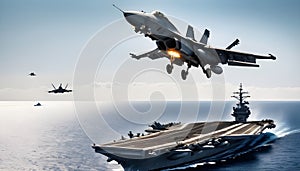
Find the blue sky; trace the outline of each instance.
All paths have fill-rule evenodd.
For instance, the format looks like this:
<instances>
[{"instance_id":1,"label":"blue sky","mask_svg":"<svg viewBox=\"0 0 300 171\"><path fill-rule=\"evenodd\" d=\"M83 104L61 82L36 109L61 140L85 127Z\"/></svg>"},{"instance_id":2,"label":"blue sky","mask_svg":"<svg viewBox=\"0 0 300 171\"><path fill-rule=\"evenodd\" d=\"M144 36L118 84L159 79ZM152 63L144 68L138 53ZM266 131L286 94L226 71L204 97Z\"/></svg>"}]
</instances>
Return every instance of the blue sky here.
<instances>
[{"instance_id":1,"label":"blue sky","mask_svg":"<svg viewBox=\"0 0 300 171\"><path fill-rule=\"evenodd\" d=\"M121 14L112 7L112 2L125 10L143 10L149 12L155 10L159 10L170 16L178 18L196 27L201 31L207 28L212 32L208 43L215 47L224 48L236 38L240 38L241 44L233 49L235 50L263 54L272 53L278 57L276 61L259 62L262 66L257 69L243 69L224 66L225 83L232 85L237 85L242 82L251 87L264 88L284 89L293 88L290 99L300 99L299 95L295 94L300 88L299 66L300 62L298 51L300 42L300 19L300 1L294 0L251 0L246 1L230 0L219 1L215 0L204 1L198 0L181 1L177 0L154 0L148 1L132 0L128 1L118 0L113 1L95 0L83 1L75 0L0 0L0 74L1 78L0 91L0 100L29 100L33 97L41 97L41 99L54 99L53 95L49 97L45 92L52 87L49 83L72 83L74 71L79 54L88 40L100 30L114 21L122 18ZM32 71L37 72L38 77L34 80L25 76ZM193 72L200 75L202 73L194 68ZM39 89L40 93L35 94L34 88ZM21 93L24 97L19 98L20 96L17 92ZM206 82L202 76L200 81ZM165 65L168 61L161 61Z\"/></svg>"}]
</instances>

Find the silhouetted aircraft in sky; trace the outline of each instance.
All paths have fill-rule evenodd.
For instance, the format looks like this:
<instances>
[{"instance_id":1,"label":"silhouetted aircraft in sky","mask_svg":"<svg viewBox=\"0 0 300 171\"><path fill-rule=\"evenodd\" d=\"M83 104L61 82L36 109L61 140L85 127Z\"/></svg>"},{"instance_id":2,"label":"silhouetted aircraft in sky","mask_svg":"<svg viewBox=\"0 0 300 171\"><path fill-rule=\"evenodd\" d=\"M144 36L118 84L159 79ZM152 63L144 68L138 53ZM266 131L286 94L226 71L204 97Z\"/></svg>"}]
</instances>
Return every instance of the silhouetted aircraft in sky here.
<instances>
[{"instance_id":1,"label":"silhouetted aircraft in sky","mask_svg":"<svg viewBox=\"0 0 300 171\"><path fill-rule=\"evenodd\" d=\"M52 85L54 89L55 90L48 91L48 93L59 93L72 92L72 90L67 90L68 84L67 84L64 89L62 86L62 82L58 88L56 88L52 83Z\"/></svg>"},{"instance_id":2,"label":"silhouetted aircraft in sky","mask_svg":"<svg viewBox=\"0 0 300 171\"><path fill-rule=\"evenodd\" d=\"M27 75L31 76L35 76L37 75L33 72L32 71L31 73Z\"/></svg>"}]
</instances>

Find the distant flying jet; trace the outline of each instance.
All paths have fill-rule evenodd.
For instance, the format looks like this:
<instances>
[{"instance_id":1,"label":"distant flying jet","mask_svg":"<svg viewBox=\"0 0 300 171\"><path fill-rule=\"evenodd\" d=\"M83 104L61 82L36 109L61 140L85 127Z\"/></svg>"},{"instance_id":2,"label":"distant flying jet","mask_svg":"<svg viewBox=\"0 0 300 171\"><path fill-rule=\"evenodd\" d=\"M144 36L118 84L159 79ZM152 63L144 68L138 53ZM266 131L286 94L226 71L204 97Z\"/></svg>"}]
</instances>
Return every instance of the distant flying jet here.
<instances>
[{"instance_id":1,"label":"distant flying jet","mask_svg":"<svg viewBox=\"0 0 300 171\"><path fill-rule=\"evenodd\" d=\"M56 89L54 85L52 83L52 85L54 89L55 90L48 91L48 93L56 93L54 94L59 93L72 92L72 90L67 90L68 83L65 87L66 88L62 88L62 84L60 84L60 86Z\"/></svg>"},{"instance_id":2,"label":"distant flying jet","mask_svg":"<svg viewBox=\"0 0 300 171\"><path fill-rule=\"evenodd\" d=\"M32 72L28 75L31 76L35 76L37 75L33 72Z\"/></svg>"},{"instance_id":3,"label":"distant flying jet","mask_svg":"<svg viewBox=\"0 0 300 171\"><path fill-rule=\"evenodd\" d=\"M147 57L151 59L167 58L171 61L166 67L167 72L171 74L174 64L181 66L187 63L187 69L181 72L182 79L185 80L192 65L193 67L201 67L204 74L209 78L211 77L211 71L216 74L220 74L224 71L219 64L226 64L234 66L260 67L256 63L256 59L276 59L276 57L270 54L268 56L264 56L229 50L235 45L239 44L239 40L237 39L225 49L214 48L207 45L207 43L210 33L207 28L199 41L195 40L193 27L189 25L187 29L186 35L182 35L178 30L163 13L156 11L150 13L135 11L124 11L114 5L113 6L122 12L127 22L133 26L135 32L142 34L156 42L157 48L149 52L140 55L130 54L133 58L138 59Z\"/></svg>"}]
</instances>

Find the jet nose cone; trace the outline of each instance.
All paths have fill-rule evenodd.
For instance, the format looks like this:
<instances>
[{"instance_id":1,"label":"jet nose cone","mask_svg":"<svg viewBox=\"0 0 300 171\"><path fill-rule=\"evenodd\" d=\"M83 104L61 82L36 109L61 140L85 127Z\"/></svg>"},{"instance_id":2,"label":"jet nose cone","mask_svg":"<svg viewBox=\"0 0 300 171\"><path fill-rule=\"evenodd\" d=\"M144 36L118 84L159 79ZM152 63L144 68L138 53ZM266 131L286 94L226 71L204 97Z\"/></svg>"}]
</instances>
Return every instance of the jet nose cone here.
<instances>
[{"instance_id":1,"label":"jet nose cone","mask_svg":"<svg viewBox=\"0 0 300 171\"><path fill-rule=\"evenodd\" d=\"M135 26L139 25L139 22L141 22L141 18L139 14L137 12L133 11L127 11L123 12L123 14L128 23L132 24L131 25Z\"/></svg>"},{"instance_id":2,"label":"jet nose cone","mask_svg":"<svg viewBox=\"0 0 300 171\"><path fill-rule=\"evenodd\" d=\"M130 16L137 15L135 13L131 12L124 12L123 15L124 13L124 17L129 17Z\"/></svg>"}]
</instances>

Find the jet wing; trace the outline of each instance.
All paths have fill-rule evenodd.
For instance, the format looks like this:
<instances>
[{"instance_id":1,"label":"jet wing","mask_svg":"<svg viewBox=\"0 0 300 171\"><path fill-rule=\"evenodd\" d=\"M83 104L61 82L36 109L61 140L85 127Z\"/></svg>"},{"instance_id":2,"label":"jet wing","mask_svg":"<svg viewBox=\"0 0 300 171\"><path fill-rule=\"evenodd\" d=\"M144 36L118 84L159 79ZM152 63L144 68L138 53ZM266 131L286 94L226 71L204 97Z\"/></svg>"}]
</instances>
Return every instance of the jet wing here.
<instances>
[{"instance_id":1,"label":"jet wing","mask_svg":"<svg viewBox=\"0 0 300 171\"><path fill-rule=\"evenodd\" d=\"M136 59L138 60L142 58L147 58L147 57L153 60L159 59L162 58L166 58L170 59L169 55L162 51L161 51L157 48L149 52L142 54L138 55L131 53L130 52L131 57ZM173 62L173 63L177 65L181 66L185 63L181 60L176 58Z\"/></svg>"},{"instance_id":2,"label":"jet wing","mask_svg":"<svg viewBox=\"0 0 300 171\"><path fill-rule=\"evenodd\" d=\"M220 59L222 64L226 64L236 66L244 66L255 67L259 67L258 63L257 65L256 63L256 59L270 59L275 60L276 58L276 57L270 54L267 56L251 54L252 53L247 53L234 51L223 49L217 49L217 48L215 49Z\"/></svg>"},{"instance_id":3,"label":"jet wing","mask_svg":"<svg viewBox=\"0 0 300 171\"><path fill-rule=\"evenodd\" d=\"M136 59L145 58L147 57L153 60L169 56L163 52L162 52L157 48L149 52L143 53L145 54L136 55L132 53L130 53L131 57Z\"/></svg>"},{"instance_id":4,"label":"jet wing","mask_svg":"<svg viewBox=\"0 0 300 171\"><path fill-rule=\"evenodd\" d=\"M50 90L52 91L48 91L48 93L55 93L55 90Z\"/></svg>"}]
</instances>

